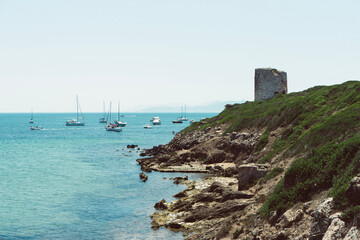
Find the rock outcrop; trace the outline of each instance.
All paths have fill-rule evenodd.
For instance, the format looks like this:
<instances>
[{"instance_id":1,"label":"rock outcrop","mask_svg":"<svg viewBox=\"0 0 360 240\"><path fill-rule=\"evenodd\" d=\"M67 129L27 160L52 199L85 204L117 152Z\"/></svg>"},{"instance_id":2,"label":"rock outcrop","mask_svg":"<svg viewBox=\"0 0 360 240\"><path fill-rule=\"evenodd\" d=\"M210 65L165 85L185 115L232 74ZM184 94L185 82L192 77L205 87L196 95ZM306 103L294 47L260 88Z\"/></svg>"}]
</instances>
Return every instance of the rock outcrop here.
<instances>
[{"instance_id":1,"label":"rock outcrop","mask_svg":"<svg viewBox=\"0 0 360 240\"><path fill-rule=\"evenodd\" d=\"M349 187L347 188L346 193L347 198L352 204L356 205L360 204L360 176L356 176L358 177L353 178L350 183Z\"/></svg>"},{"instance_id":2,"label":"rock outcrop","mask_svg":"<svg viewBox=\"0 0 360 240\"><path fill-rule=\"evenodd\" d=\"M333 199L331 198L327 198L322 202L312 214L313 220L311 226L309 240L321 240L328 228L330 224L330 214L332 210L333 206Z\"/></svg>"}]
</instances>

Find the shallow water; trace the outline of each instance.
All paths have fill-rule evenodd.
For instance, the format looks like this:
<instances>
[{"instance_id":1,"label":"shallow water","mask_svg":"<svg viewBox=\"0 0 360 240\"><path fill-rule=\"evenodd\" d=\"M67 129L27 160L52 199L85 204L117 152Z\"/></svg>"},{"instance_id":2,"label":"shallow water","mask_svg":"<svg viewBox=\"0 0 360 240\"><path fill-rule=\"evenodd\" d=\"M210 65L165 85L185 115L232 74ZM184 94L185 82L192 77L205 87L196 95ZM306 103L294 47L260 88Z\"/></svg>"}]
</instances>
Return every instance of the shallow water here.
<instances>
[{"instance_id":1,"label":"shallow water","mask_svg":"<svg viewBox=\"0 0 360 240\"><path fill-rule=\"evenodd\" d=\"M202 176L198 174L166 173L148 172L149 179L145 184L139 180L140 168L136 161L139 151L125 148L129 144L138 144L140 148L149 148L155 145L168 143L172 138L172 131L177 132L189 125L189 121L182 124L172 124L171 120L175 120L178 114L155 114L162 119L162 125L149 129L143 128L154 114L137 113L127 114L121 120L128 123L121 133L106 132L103 124L97 123L102 114L85 114L86 125L82 127L65 127L65 121L74 117L71 113L59 114L34 114L35 122L45 128L40 131L30 131L29 114L0 114L0 239L182 239L182 233L174 233L164 229L152 231L150 215L154 212L153 205L163 198L168 201L174 200L173 195L182 190L184 186L175 185L167 178L188 175L190 179L197 179ZM215 115L211 113L193 113L189 118L197 120Z\"/></svg>"}]
</instances>

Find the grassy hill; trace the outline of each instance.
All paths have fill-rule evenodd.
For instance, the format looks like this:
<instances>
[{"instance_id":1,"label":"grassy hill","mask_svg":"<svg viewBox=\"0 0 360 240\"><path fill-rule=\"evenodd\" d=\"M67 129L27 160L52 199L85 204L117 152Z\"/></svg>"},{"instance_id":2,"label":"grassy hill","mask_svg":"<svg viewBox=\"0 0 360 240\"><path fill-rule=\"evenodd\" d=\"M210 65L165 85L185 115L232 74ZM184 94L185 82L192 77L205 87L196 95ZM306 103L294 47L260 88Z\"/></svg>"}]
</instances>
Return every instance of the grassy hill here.
<instances>
[{"instance_id":1,"label":"grassy hill","mask_svg":"<svg viewBox=\"0 0 360 240\"><path fill-rule=\"evenodd\" d=\"M269 134L276 130L281 130L281 134L274 142L266 155L258 159L258 163L270 163L291 157L297 158L286 171L284 176L261 209L263 215L268 216L271 211L276 210L283 212L298 202L308 201L312 195L330 188L329 194L334 197L335 204L338 209L343 209L351 207L345 195L346 189L351 179L360 172L360 81L349 81L339 85L314 87L302 92L280 95L266 101L248 102L241 104L227 105L225 110L215 117L194 124L182 131L187 132L195 130L202 130L222 124L227 126L225 133L237 132L248 129L256 129L264 131L254 151L261 151L268 143Z\"/></svg>"}]
</instances>

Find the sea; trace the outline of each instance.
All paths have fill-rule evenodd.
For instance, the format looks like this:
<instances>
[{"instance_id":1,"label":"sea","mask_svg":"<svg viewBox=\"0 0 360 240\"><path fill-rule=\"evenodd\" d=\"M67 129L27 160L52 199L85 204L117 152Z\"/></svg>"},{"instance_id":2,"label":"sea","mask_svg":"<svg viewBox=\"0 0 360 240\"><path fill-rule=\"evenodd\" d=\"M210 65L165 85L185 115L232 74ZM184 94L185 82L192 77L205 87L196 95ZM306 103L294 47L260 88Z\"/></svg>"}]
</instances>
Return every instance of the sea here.
<instances>
[{"instance_id":1,"label":"sea","mask_svg":"<svg viewBox=\"0 0 360 240\"><path fill-rule=\"evenodd\" d=\"M174 136L172 132L178 132L190 125L189 121L175 125L171 121L177 118L179 114L171 113L154 114L150 113L123 113L121 120L128 123L121 133L105 131L104 125L97 122L102 113L84 113L85 127L65 127L65 121L75 117L73 113L42 113L34 114L34 124L29 124L30 114L20 113L2 114L0 118L0 239L184 239L181 232L175 233L163 228L152 230L150 215L155 211L154 204L161 200L174 201L173 195L185 189L185 185L176 185L169 178L187 175L190 180L197 180L205 176L200 174L168 173L151 172L147 174L149 178L144 184L139 178L140 168L136 161L142 149L168 143ZM162 124L151 129L144 129L144 124L150 124L149 120L154 116L160 116ZM212 117L216 113L189 113L189 119L199 120L203 118ZM30 131L31 126L41 125L43 130ZM126 148L130 144L138 145L140 150Z\"/></svg>"}]
</instances>

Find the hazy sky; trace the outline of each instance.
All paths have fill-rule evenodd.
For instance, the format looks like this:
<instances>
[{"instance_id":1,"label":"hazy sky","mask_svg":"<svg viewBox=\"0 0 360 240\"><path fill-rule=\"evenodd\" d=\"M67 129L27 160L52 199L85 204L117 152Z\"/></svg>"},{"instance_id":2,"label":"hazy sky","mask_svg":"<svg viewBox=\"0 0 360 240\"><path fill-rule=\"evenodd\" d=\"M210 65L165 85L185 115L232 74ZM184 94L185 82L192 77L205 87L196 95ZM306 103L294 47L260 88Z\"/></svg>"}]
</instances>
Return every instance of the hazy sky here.
<instances>
[{"instance_id":1,"label":"hazy sky","mask_svg":"<svg viewBox=\"0 0 360 240\"><path fill-rule=\"evenodd\" d=\"M123 111L131 111L139 106L170 105L198 105L213 101L230 100L254 100L254 68L273 67L287 72L289 92L300 91L316 85L330 85L360 78L360 0L303 0L299 1L287 0L100 0L0 0L0 112L29 112L33 106L35 112L70 112L75 110L75 95L78 94L83 112L102 111L102 101L121 101Z\"/></svg>"}]
</instances>

